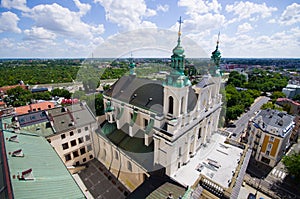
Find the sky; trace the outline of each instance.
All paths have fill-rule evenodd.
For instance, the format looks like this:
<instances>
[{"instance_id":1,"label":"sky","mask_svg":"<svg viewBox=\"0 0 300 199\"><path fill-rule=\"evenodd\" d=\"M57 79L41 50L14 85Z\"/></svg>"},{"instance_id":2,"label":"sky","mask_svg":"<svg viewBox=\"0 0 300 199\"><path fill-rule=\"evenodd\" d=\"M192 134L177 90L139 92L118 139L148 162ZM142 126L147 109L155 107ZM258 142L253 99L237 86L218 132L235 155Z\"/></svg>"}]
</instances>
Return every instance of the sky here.
<instances>
[{"instance_id":1,"label":"sky","mask_svg":"<svg viewBox=\"0 0 300 199\"><path fill-rule=\"evenodd\" d=\"M186 40L193 41L198 47L200 53L201 49L208 57L215 48L218 35L220 31L219 48L223 57L232 58L299 58L300 53L300 1L282 0L273 0L263 1L259 0L247 1L221 0L128 0L7 0L1 0L0 11L0 58L83 58L93 56L117 56L127 55L130 51L134 51L134 56L139 57L138 48L147 48L149 44L148 55L157 56L171 56L172 50L177 44L178 18L182 17L183 21L181 29L182 45L186 51L186 56L197 56L198 50L194 50ZM163 49L164 53L160 53L158 49ZM193 55L188 53L192 51Z\"/></svg>"}]
</instances>

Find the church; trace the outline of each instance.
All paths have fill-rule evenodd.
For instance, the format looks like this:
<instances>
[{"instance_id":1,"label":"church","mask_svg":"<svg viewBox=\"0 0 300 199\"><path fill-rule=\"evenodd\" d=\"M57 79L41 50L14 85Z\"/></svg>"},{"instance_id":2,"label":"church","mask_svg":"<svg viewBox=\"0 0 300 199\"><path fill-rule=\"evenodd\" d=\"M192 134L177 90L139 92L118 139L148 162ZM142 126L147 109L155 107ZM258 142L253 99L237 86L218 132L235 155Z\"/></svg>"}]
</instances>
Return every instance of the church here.
<instances>
[{"instance_id":1,"label":"church","mask_svg":"<svg viewBox=\"0 0 300 199\"><path fill-rule=\"evenodd\" d=\"M219 91L220 89L221 77L219 69L220 53L217 46L211 57L215 66L211 67L208 75L202 77L202 79L197 85L192 85L188 77L184 74L185 66L185 60L184 49L181 44L181 21L180 19L177 44L172 52L171 61L171 66L172 70L163 81L141 78L137 77L135 73L135 63L131 59L130 66L130 74L122 77L116 82L104 94L105 116L106 120L101 124L101 128L93 136L95 157L107 167L128 189L132 191L137 187L153 172L163 169L167 176L172 176L183 166L189 164L190 160L196 155L199 149L211 141L212 134L217 131L222 102L222 97Z\"/></svg>"}]
</instances>

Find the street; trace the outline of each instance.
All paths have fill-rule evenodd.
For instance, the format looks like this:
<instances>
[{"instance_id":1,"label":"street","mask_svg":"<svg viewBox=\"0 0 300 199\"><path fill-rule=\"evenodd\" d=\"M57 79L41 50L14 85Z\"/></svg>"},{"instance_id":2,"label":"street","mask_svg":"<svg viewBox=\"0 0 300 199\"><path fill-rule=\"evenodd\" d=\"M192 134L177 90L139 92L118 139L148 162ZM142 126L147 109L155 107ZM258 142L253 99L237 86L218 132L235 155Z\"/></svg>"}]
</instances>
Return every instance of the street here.
<instances>
[{"instance_id":1,"label":"street","mask_svg":"<svg viewBox=\"0 0 300 199\"><path fill-rule=\"evenodd\" d=\"M248 123L249 120L254 116L256 112L260 110L261 106L266 103L267 103L270 98L268 97L263 96L258 98L257 98L248 111L240 116L234 123L236 127L230 127L226 128L227 131L232 132L232 139L238 140L241 135L246 127Z\"/></svg>"}]
</instances>

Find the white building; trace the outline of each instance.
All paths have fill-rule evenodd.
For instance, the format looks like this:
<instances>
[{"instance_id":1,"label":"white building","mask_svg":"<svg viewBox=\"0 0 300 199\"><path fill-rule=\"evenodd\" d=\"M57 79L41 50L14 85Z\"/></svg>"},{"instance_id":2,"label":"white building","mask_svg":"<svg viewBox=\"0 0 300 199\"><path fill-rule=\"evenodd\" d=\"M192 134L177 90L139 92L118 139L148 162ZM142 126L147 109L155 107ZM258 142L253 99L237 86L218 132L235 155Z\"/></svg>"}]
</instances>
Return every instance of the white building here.
<instances>
[{"instance_id":1,"label":"white building","mask_svg":"<svg viewBox=\"0 0 300 199\"><path fill-rule=\"evenodd\" d=\"M173 50L171 61L172 72L166 76L166 80L162 82L143 78L139 78L135 75L134 70L135 66L133 62L130 63L130 75L121 77L109 90L104 93L104 100L106 121L101 124L101 129L93 138L94 142L95 156L98 159L120 179L130 190L134 190L137 186L143 182L146 177L152 171L163 168L168 176L172 176L179 168L188 163L201 147L209 143L212 135L217 129L221 107L221 96L219 93L221 79L218 73L217 69L212 69L213 73L213 77L210 75L203 77L202 81L196 85L192 86L188 78L184 74L185 64L185 59L184 50L181 45L180 32L177 45ZM219 62L220 54L217 48L215 52Z\"/></svg>"}]
</instances>

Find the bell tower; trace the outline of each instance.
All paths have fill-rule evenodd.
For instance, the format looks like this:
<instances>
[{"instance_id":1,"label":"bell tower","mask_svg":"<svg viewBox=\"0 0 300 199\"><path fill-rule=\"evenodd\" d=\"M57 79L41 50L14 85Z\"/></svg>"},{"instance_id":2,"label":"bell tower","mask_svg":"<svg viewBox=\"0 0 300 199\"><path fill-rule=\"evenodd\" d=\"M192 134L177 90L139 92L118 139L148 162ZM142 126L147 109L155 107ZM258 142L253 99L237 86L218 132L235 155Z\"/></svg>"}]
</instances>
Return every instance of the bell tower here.
<instances>
[{"instance_id":1,"label":"bell tower","mask_svg":"<svg viewBox=\"0 0 300 199\"><path fill-rule=\"evenodd\" d=\"M183 22L181 18L178 20L179 24L178 38L176 47L173 50L173 54L171 57L171 66L172 70L170 74L166 76L166 80L164 83L164 113L169 116L175 118L187 112L187 102L189 87L191 83L187 76L184 75L185 63L185 59L184 50L181 44L181 25Z\"/></svg>"}]
</instances>

